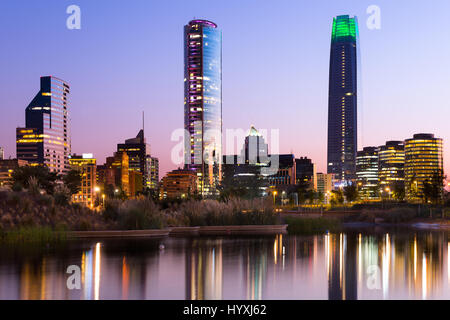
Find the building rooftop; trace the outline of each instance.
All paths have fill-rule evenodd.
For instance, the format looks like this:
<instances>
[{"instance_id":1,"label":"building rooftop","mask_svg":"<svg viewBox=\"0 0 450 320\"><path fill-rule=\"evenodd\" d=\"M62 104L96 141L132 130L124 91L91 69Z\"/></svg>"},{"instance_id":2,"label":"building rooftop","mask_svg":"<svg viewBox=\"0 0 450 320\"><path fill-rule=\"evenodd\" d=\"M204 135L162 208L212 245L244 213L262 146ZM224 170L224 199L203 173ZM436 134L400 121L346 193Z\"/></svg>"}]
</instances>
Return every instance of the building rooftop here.
<instances>
[{"instance_id":1,"label":"building rooftop","mask_svg":"<svg viewBox=\"0 0 450 320\"><path fill-rule=\"evenodd\" d=\"M193 19L195 20L191 20L189 23L190 26L197 24L198 24L209 27L216 28L217 28L217 24L216 24L213 22L208 20L198 19Z\"/></svg>"}]
</instances>

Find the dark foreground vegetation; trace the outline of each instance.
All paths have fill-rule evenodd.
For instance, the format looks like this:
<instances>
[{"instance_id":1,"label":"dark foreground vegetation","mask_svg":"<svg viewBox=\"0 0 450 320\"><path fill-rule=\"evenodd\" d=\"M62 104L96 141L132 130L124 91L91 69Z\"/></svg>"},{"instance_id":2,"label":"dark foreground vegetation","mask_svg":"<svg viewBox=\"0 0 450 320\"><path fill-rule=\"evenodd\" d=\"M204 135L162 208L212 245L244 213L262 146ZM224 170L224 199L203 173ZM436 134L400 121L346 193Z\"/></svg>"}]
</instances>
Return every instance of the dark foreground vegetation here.
<instances>
[{"instance_id":1,"label":"dark foreground vegetation","mask_svg":"<svg viewBox=\"0 0 450 320\"><path fill-rule=\"evenodd\" d=\"M68 201L60 201L55 193L51 195L39 192L33 192L27 191L0 191L0 241L47 241L63 239L66 231L134 230L153 229L160 229L168 227L212 226L231 225L271 225L279 223L278 216L275 212L270 199L258 199L252 200L230 199L226 202L220 202L213 200L192 200L158 203L146 197L128 200L113 199L106 201L104 210L93 210L78 204L72 204Z\"/></svg>"}]
</instances>

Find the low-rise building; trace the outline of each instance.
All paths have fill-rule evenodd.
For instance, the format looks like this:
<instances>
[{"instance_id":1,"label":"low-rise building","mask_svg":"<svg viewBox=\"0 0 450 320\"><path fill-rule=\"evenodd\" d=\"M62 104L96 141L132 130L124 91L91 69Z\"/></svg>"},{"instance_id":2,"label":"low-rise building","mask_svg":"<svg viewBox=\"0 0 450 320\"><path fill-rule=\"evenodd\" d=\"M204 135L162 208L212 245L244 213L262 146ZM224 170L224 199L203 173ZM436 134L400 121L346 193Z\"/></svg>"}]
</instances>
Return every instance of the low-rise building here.
<instances>
[{"instance_id":1,"label":"low-rise building","mask_svg":"<svg viewBox=\"0 0 450 320\"><path fill-rule=\"evenodd\" d=\"M317 190L317 176L315 164L312 161L312 160L306 157L302 157L295 159L296 173L296 184L305 184L309 186L309 189Z\"/></svg>"},{"instance_id":2,"label":"low-rise building","mask_svg":"<svg viewBox=\"0 0 450 320\"><path fill-rule=\"evenodd\" d=\"M10 188L12 185L12 175L14 171L15 170L20 167L29 165L28 161L17 159L10 159L8 160L0 160L0 187L5 187Z\"/></svg>"},{"instance_id":3,"label":"low-rise building","mask_svg":"<svg viewBox=\"0 0 450 320\"><path fill-rule=\"evenodd\" d=\"M330 199L331 193L335 188L334 186L336 181L335 178L335 174L319 173L317 173L317 191L323 195L326 202L327 204Z\"/></svg>"},{"instance_id":4,"label":"low-rise building","mask_svg":"<svg viewBox=\"0 0 450 320\"><path fill-rule=\"evenodd\" d=\"M160 198L185 198L193 195L197 193L197 176L195 171L191 170L186 170L178 169L170 172L162 179L160 191Z\"/></svg>"}]
</instances>

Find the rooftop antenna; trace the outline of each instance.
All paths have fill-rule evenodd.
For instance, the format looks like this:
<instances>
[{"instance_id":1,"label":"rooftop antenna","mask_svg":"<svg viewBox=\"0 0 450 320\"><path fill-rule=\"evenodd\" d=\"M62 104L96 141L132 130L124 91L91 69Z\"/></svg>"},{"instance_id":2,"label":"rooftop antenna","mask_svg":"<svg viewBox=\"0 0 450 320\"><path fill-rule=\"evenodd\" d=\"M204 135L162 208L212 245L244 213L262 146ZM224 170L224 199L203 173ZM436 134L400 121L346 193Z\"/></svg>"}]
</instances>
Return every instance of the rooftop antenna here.
<instances>
[{"instance_id":1,"label":"rooftop antenna","mask_svg":"<svg viewBox=\"0 0 450 320\"><path fill-rule=\"evenodd\" d=\"M144 133L145 126L145 122L144 111L142 111L142 129Z\"/></svg>"}]
</instances>

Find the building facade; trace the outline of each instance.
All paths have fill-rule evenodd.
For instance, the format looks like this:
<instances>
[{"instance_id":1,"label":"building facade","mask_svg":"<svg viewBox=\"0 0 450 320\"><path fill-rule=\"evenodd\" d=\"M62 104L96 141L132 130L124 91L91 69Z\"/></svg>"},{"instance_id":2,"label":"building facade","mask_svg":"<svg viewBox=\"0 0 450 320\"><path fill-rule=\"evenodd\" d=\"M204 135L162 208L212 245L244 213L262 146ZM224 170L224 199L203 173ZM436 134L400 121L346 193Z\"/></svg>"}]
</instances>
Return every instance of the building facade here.
<instances>
[{"instance_id":1,"label":"building facade","mask_svg":"<svg viewBox=\"0 0 450 320\"><path fill-rule=\"evenodd\" d=\"M146 142L144 134L144 130L142 129L135 138L126 139L125 143L117 145L117 152L124 152L128 155L129 159L129 170L139 172L142 178L142 186L146 186L151 179L149 169L147 165L147 156L150 155L150 146Z\"/></svg>"},{"instance_id":2,"label":"building facade","mask_svg":"<svg viewBox=\"0 0 450 320\"><path fill-rule=\"evenodd\" d=\"M316 167L312 160L306 157L302 157L295 159L296 171L296 184L304 184L308 185L308 189L317 190L317 178Z\"/></svg>"},{"instance_id":3,"label":"building facade","mask_svg":"<svg viewBox=\"0 0 450 320\"><path fill-rule=\"evenodd\" d=\"M257 164L268 163L268 145L265 141L264 137L260 134L254 126L251 126L249 133L245 138L244 146L242 150L242 156L246 164L256 165Z\"/></svg>"},{"instance_id":4,"label":"building facade","mask_svg":"<svg viewBox=\"0 0 450 320\"><path fill-rule=\"evenodd\" d=\"M12 181L12 176L15 170L20 167L29 165L28 161L15 159L11 159L9 160L0 160L0 188L3 187L9 188L12 187L13 179Z\"/></svg>"},{"instance_id":5,"label":"building facade","mask_svg":"<svg viewBox=\"0 0 450 320\"><path fill-rule=\"evenodd\" d=\"M192 20L184 28L184 126L186 134L185 141L185 169L191 170L197 174L200 193L205 196L212 196L217 195L217 186L221 179L222 135L222 34L215 23L205 20Z\"/></svg>"},{"instance_id":6,"label":"building facade","mask_svg":"<svg viewBox=\"0 0 450 320\"><path fill-rule=\"evenodd\" d=\"M104 171L101 175L103 179L104 190L107 195L112 196L111 192L116 194L121 191L127 196L131 196L130 180L129 169L129 158L126 152L117 152L111 157L107 157L105 165Z\"/></svg>"},{"instance_id":7,"label":"building facade","mask_svg":"<svg viewBox=\"0 0 450 320\"><path fill-rule=\"evenodd\" d=\"M385 192L388 190L392 192L395 198L399 200L404 198L405 188L405 147L403 141L389 141L384 145L379 147L378 155L379 159L378 175L379 177L379 187L381 192Z\"/></svg>"},{"instance_id":8,"label":"building facade","mask_svg":"<svg viewBox=\"0 0 450 320\"><path fill-rule=\"evenodd\" d=\"M171 199L178 198L187 198L196 194L197 192L197 181L198 177L196 173L191 170L187 170L177 169L179 170L174 170L166 174L166 176L162 179L160 191L160 199L171 198Z\"/></svg>"},{"instance_id":9,"label":"building facade","mask_svg":"<svg viewBox=\"0 0 450 320\"><path fill-rule=\"evenodd\" d=\"M70 91L69 85L64 81L52 76L47 76L40 79L40 90L31 102L26 109L26 124L25 128L17 128L17 158L21 160L26 160L34 164L47 165L52 172L65 173L70 169L69 158L71 147L69 126L68 99Z\"/></svg>"},{"instance_id":10,"label":"building facade","mask_svg":"<svg viewBox=\"0 0 450 320\"><path fill-rule=\"evenodd\" d=\"M317 191L322 193L325 194L334 190L335 176L334 174L321 173L317 173Z\"/></svg>"},{"instance_id":11,"label":"building facade","mask_svg":"<svg viewBox=\"0 0 450 320\"><path fill-rule=\"evenodd\" d=\"M81 183L79 193L72 195L72 202L77 203L81 203L89 207L93 208L97 196L95 191L96 183L96 175L97 177L96 169L97 167L95 158L93 158L92 154L88 154L78 155L75 154L69 157L69 162L71 169L79 172L81 176Z\"/></svg>"},{"instance_id":12,"label":"building facade","mask_svg":"<svg viewBox=\"0 0 450 320\"><path fill-rule=\"evenodd\" d=\"M378 147L365 147L362 151L358 151L356 161L356 166L357 184L360 197L364 200L378 200L380 193L379 195L378 158Z\"/></svg>"},{"instance_id":13,"label":"building facade","mask_svg":"<svg viewBox=\"0 0 450 320\"><path fill-rule=\"evenodd\" d=\"M328 149L327 153L328 163L328 173L335 174L337 179L344 181L352 181L355 179L356 165L357 141L357 59L358 33L358 23L356 17L350 18L347 14L333 19L330 60L329 83L328 124Z\"/></svg>"},{"instance_id":14,"label":"building facade","mask_svg":"<svg viewBox=\"0 0 450 320\"><path fill-rule=\"evenodd\" d=\"M154 190L158 189L159 185L159 160L158 158L147 155L147 168L149 177L147 180L147 188Z\"/></svg>"},{"instance_id":15,"label":"building facade","mask_svg":"<svg viewBox=\"0 0 450 320\"><path fill-rule=\"evenodd\" d=\"M426 182L431 182L436 178L436 183L440 184L440 192L443 193L443 141L441 138L437 138L432 134L415 134L412 139L405 140L405 184L406 198L411 201L421 201L425 198L424 187Z\"/></svg>"},{"instance_id":16,"label":"building facade","mask_svg":"<svg viewBox=\"0 0 450 320\"><path fill-rule=\"evenodd\" d=\"M292 154L281 154L279 155L270 155L271 160L278 158L278 165L279 163L278 169L276 173L267 177L270 186L273 187L293 185L297 184L296 183L296 169L295 156Z\"/></svg>"}]
</instances>

